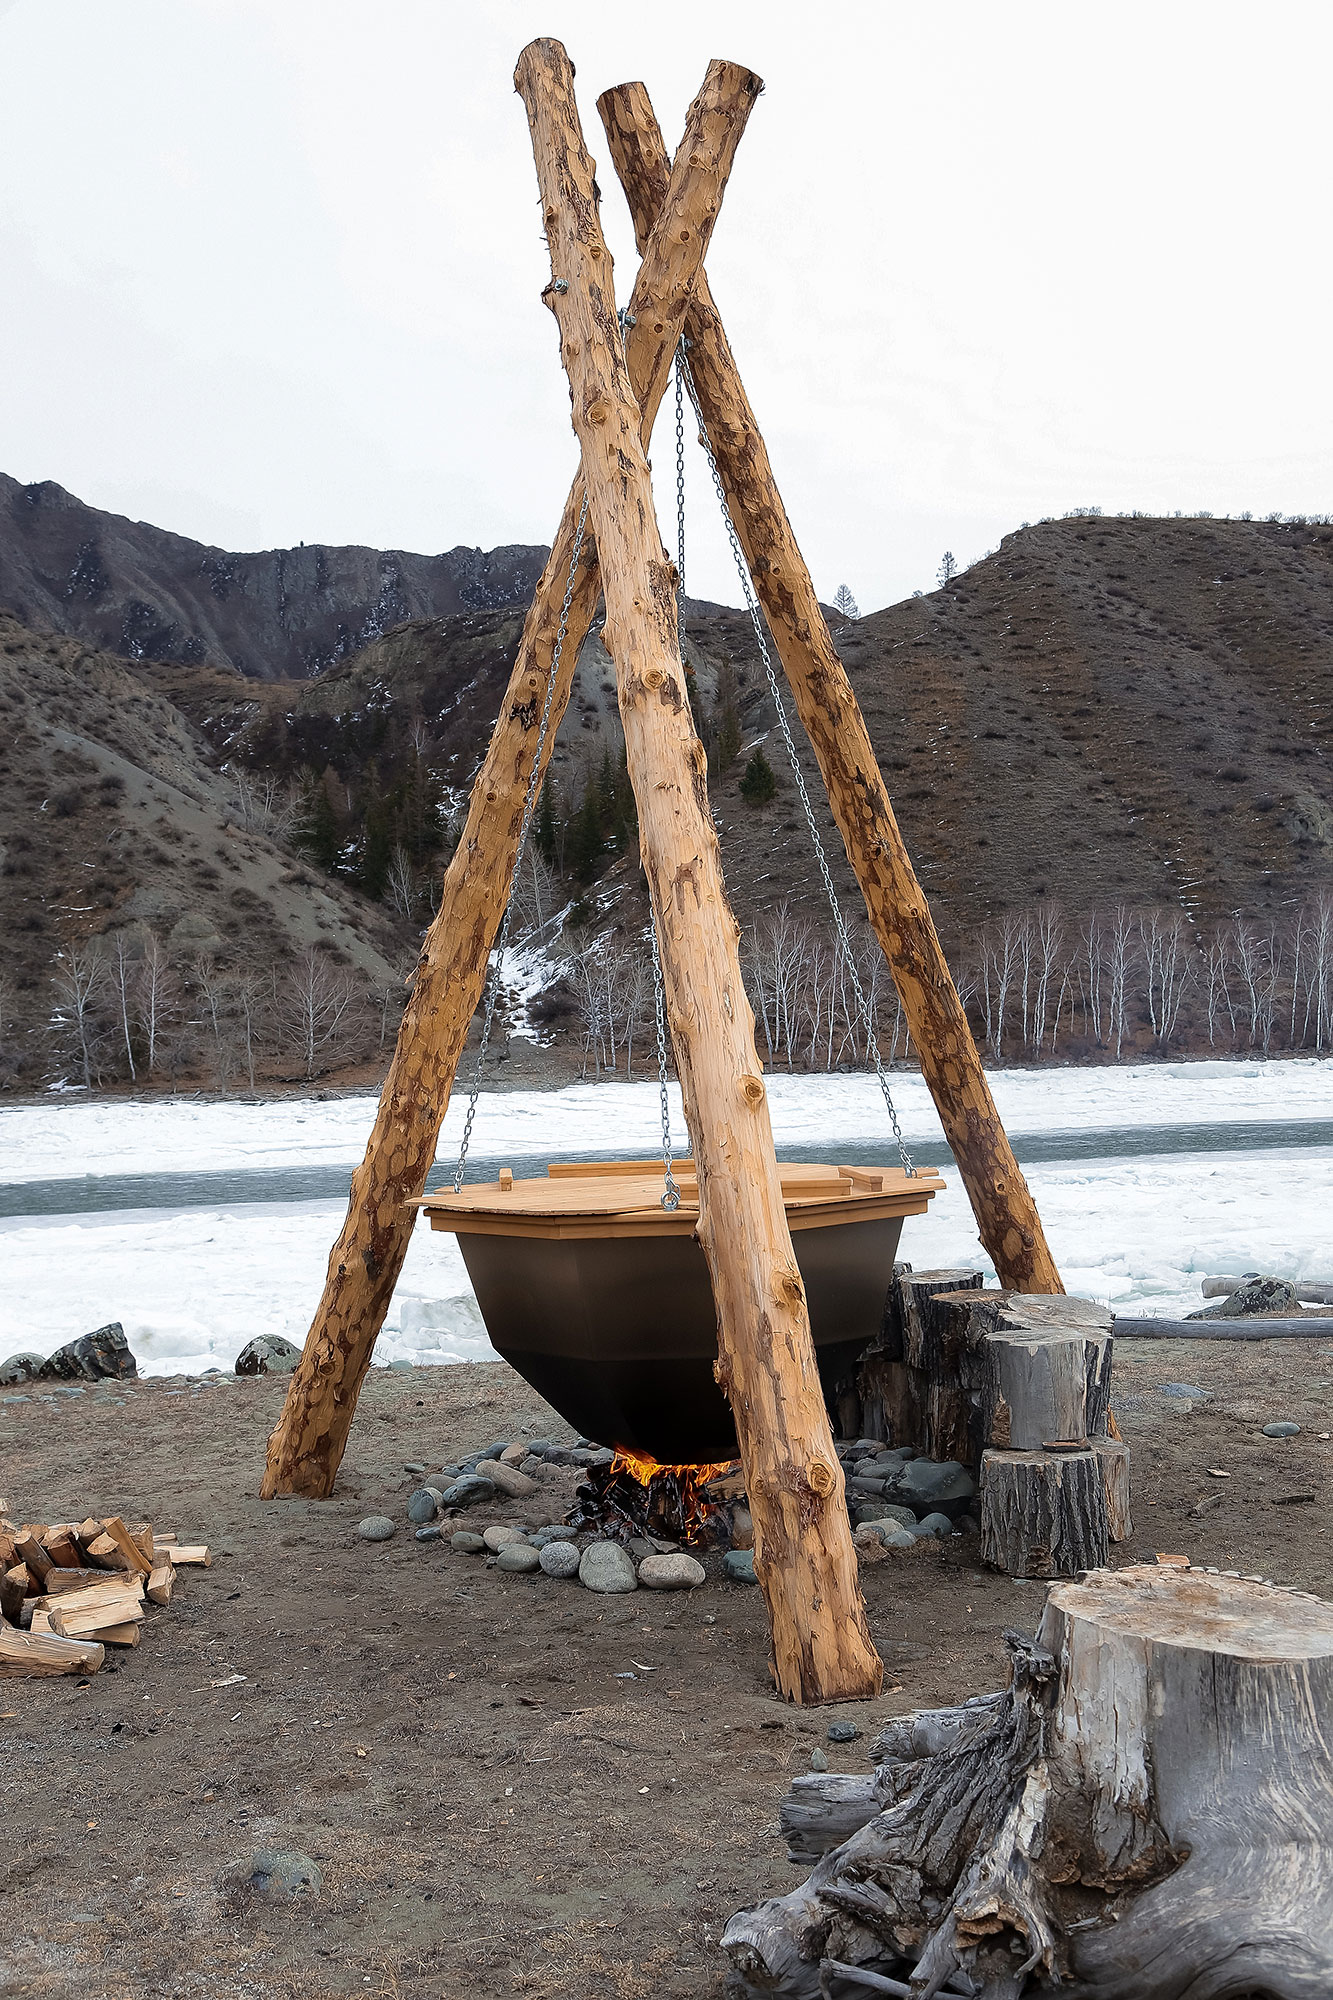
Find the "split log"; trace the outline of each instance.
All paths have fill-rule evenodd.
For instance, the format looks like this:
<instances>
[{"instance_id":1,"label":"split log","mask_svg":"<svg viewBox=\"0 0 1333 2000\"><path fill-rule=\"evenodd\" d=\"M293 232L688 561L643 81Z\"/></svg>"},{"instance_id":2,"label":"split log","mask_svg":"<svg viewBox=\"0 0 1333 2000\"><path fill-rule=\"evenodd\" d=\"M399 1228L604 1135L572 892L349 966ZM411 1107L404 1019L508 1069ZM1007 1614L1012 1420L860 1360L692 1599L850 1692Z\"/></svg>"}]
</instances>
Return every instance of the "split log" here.
<instances>
[{"instance_id":1,"label":"split log","mask_svg":"<svg viewBox=\"0 0 1333 2000\"><path fill-rule=\"evenodd\" d=\"M143 1579L138 1576L132 1578L127 1575L122 1579L108 1577L78 1589L44 1593L28 1599L22 1608L18 1622L29 1626L36 1612L74 1611L120 1605L132 1600L143 1601ZM52 1630L64 1631L62 1619L52 1619ZM51 1577L66 1576L72 1572L52 1570Z\"/></svg>"},{"instance_id":2,"label":"split log","mask_svg":"<svg viewBox=\"0 0 1333 2000\"><path fill-rule=\"evenodd\" d=\"M72 1528L66 1524L49 1528L42 1538L42 1544L53 1565L68 1569L76 1569L82 1566L82 1558Z\"/></svg>"},{"instance_id":3,"label":"split log","mask_svg":"<svg viewBox=\"0 0 1333 2000\"><path fill-rule=\"evenodd\" d=\"M147 1576L151 1571L152 1564L140 1547L133 1533L120 1517L108 1517L103 1523L106 1534L119 1553L124 1569Z\"/></svg>"},{"instance_id":4,"label":"split log","mask_svg":"<svg viewBox=\"0 0 1333 2000\"><path fill-rule=\"evenodd\" d=\"M39 1608L34 1605L27 1618L27 1629L37 1635L50 1634L54 1631L49 1611Z\"/></svg>"},{"instance_id":5,"label":"split log","mask_svg":"<svg viewBox=\"0 0 1333 2000\"><path fill-rule=\"evenodd\" d=\"M106 1571L100 1568L86 1567L73 1568L53 1567L46 1577L42 1587L44 1593L48 1595L78 1591L89 1585L99 1585L108 1582Z\"/></svg>"},{"instance_id":6,"label":"split log","mask_svg":"<svg viewBox=\"0 0 1333 2000\"><path fill-rule=\"evenodd\" d=\"M167 1549L173 1566L178 1568L184 1566L211 1566L211 1553L208 1545L189 1545L171 1544Z\"/></svg>"},{"instance_id":7,"label":"split log","mask_svg":"<svg viewBox=\"0 0 1333 2000\"><path fill-rule=\"evenodd\" d=\"M1158 1317L1132 1317L1116 1315L1116 1334L1123 1338L1254 1341L1281 1338L1333 1339L1333 1317L1312 1315L1304 1318L1287 1317L1215 1320L1195 1320Z\"/></svg>"},{"instance_id":8,"label":"split log","mask_svg":"<svg viewBox=\"0 0 1333 2000\"><path fill-rule=\"evenodd\" d=\"M983 1454L980 1482L981 1552L984 1563L1019 1579L1070 1576L1105 1564L1108 1551L1108 1497L1097 1454L1091 1448L1066 1452L988 1450Z\"/></svg>"},{"instance_id":9,"label":"split log","mask_svg":"<svg viewBox=\"0 0 1333 2000\"><path fill-rule=\"evenodd\" d=\"M171 1555L166 1550L159 1550L157 1560L146 1585L146 1593L150 1601L159 1606L164 1606L170 1603L174 1585L175 1569Z\"/></svg>"},{"instance_id":10,"label":"split log","mask_svg":"<svg viewBox=\"0 0 1333 2000\"><path fill-rule=\"evenodd\" d=\"M1090 1439L1090 1445L1097 1459L1106 1496L1108 1535L1112 1544L1124 1541L1132 1534L1131 1495L1128 1450L1122 1440L1109 1438Z\"/></svg>"},{"instance_id":11,"label":"split log","mask_svg":"<svg viewBox=\"0 0 1333 2000\"><path fill-rule=\"evenodd\" d=\"M913 870L855 694L832 642L809 572L782 504L766 449L704 276L700 277L686 321L690 365L731 513L871 922L891 968L917 1056L969 1196L980 1236L1003 1283L1021 1291L1058 1292L1063 1288L1034 1201L1006 1136L923 892ZM633 82L605 93L597 102L641 247L658 215L668 182L668 158L644 85Z\"/></svg>"},{"instance_id":12,"label":"split log","mask_svg":"<svg viewBox=\"0 0 1333 2000\"><path fill-rule=\"evenodd\" d=\"M58 1599L49 1614L52 1629L61 1636L71 1638L91 1636L101 1638L130 1624L137 1624L145 1615L142 1601L129 1593L121 1593L118 1597L99 1604L72 1607L70 1601Z\"/></svg>"},{"instance_id":13,"label":"split log","mask_svg":"<svg viewBox=\"0 0 1333 2000\"><path fill-rule=\"evenodd\" d=\"M0 1677L45 1676L74 1673L90 1674L100 1670L105 1651L100 1643L64 1639L52 1634L21 1632L0 1624Z\"/></svg>"},{"instance_id":14,"label":"split log","mask_svg":"<svg viewBox=\"0 0 1333 2000\"><path fill-rule=\"evenodd\" d=\"M889 1802L819 1864L802 1888L733 1917L722 1937L739 1993L769 2000L810 2000L836 1990L850 1996L886 1977L914 1996L960 1988L990 1999L1058 1988L1070 2000L1184 2000L1185 1995L1317 2000L1333 1988L1333 1735L1326 1725L1333 1697L1333 1607L1303 1594L1192 1572L1142 1566L1052 1587L1035 1643L1013 1639L1013 1683L982 1720L876 1780ZM838 1989L835 1965L855 1975Z\"/></svg>"},{"instance_id":15,"label":"split log","mask_svg":"<svg viewBox=\"0 0 1333 2000\"><path fill-rule=\"evenodd\" d=\"M35 1526L26 1527L15 1539L16 1553L35 1583L41 1584L55 1564L40 1540L40 1530Z\"/></svg>"},{"instance_id":16,"label":"split log","mask_svg":"<svg viewBox=\"0 0 1333 2000\"><path fill-rule=\"evenodd\" d=\"M361 1386L402 1265L468 1031L480 999L509 884L583 501L581 476L572 488L528 617L495 732L473 787L463 834L445 875L439 911L427 934L364 1159L353 1178L346 1221L331 1254L324 1291L271 1441L261 1496L294 1493L325 1499L332 1491ZM683 324L685 306L711 236L736 147L762 85L750 70L715 61L690 111L662 222L647 248L630 301L626 353L645 442L651 433ZM601 584L591 535L574 583L542 762L549 760Z\"/></svg>"},{"instance_id":17,"label":"split log","mask_svg":"<svg viewBox=\"0 0 1333 2000\"><path fill-rule=\"evenodd\" d=\"M883 1677L861 1600L842 1479L817 1372L804 1290L790 1239L765 1090L707 795L705 754L692 725L676 626L676 571L661 547L636 401L616 333L612 265L601 232L593 164L582 141L568 56L558 42L542 39L523 50L514 79L528 112L553 275L546 296L559 325L606 602L605 642L615 664L620 710L661 959L668 1016L696 1167L700 1208L697 1234L709 1266L718 1319L717 1376L735 1417L755 1535L755 1569L770 1612L776 1685L792 1701L872 1697Z\"/></svg>"},{"instance_id":18,"label":"split log","mask_svg":"<svg viewBox=\"0 0 1333 2000\"><path fill-rule=\"evenodd\" d=\"M82 1543L88 1561L104 1571L115 1571L124 1572L129 1566L124 1552L118 1540L106 1531Z\"/></svg>"},{"instance_id":19,"label":"split log","mask_svg":"<svg viewBox=\"0 0 1333 2000\"><path fill-rule=\"evenodd\" d=\"M0 1578L0 1616L16 1624L22 1606L28 1595L32 1580L25 1564L19 1563L10 1566Z\"/></svg>"}]
</instances>

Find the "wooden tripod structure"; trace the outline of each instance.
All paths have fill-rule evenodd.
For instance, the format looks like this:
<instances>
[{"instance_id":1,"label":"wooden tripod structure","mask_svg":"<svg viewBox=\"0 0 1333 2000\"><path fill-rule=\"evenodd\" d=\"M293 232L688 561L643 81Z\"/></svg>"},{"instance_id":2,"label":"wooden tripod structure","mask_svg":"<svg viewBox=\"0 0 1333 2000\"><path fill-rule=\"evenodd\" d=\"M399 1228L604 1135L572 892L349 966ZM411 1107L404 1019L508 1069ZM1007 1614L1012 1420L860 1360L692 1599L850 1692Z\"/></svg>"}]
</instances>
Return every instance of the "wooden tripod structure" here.
<instances>
[{"instance_id":1,"label":"wooden tripod structure","mask_svg":"<svg viewBox=\"0 0 1333 2000\"><path fill-rule=\"evenodd\" d=\"M360 1389L405 1254L467 1031L482 991L516 849L584 494L592 536L575 577L543 756L548 757L600 592L661 955L667 1010L699 1179L699 1228L718 1311L718 1376L732 1403L755 1527L756 1570L769 1606L777 1687L797 1702L875 1695L882 1671L865 1623L843 1489L811 1346L807 1307L788 1229L762 1076L706 792L706 759L691 722L676 631L676 571L660 544L646 450L680 337L688 329L694 378L730 507L871 918L894 973L921 1062L1001 1282L1013 1290L1061 1290L1032 1199L1005 1137L931 919L905 850L854 695L831 642L702 271L735 148L762 84L747 69L712 63L671 167L643 86L609 91L598 104L633 213L642 256L623 345L593 166L580 129L569 59L558 42L539 40L522 52L514 80L528 112L553 276L543 295L558 323L582 464L527 620L506 698L423 951L376 1118L308 1340L271 1443L261 1493L330 1494Z\"/></svg>"}]
</instances>

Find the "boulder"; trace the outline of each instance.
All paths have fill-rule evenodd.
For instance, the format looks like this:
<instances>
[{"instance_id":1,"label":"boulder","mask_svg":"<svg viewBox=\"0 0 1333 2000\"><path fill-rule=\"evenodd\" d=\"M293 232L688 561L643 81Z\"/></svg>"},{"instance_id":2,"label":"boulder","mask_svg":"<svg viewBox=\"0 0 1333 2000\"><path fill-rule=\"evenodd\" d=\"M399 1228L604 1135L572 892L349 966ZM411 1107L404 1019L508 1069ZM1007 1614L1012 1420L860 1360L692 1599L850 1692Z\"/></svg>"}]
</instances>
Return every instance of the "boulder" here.
<instances>
[{"instance_id":1,"label":"boulder","mask_svg":"<svg viewBox=\"0 0 1333 2000\"><path fill-rule=\"evenodd\" d=\"M11 1386L35 1379L44 1364L44 1357L36 1352L20 1351L0 1362L0 1386Z\"/></svg>"},{"instance_id":2,"label":"boulder","mask_svg":"<svg viewBox=\"0 0 1333 2000\"><path fill-rule=\"evenodd\" d=\"M496 1569L509 1573L527 1573L538 1570L540 1563L539 1552L526 1542L518 1541L504 1546L499 1550L496 1561Z\"/></svg>"},{"instance_id":3,"label":"boulder","mask_svg":"<svg viewBox=\"0 0 1333 2000\"><path fill-rule=\"evenodd\" d=\"M555 1540L546 1543L539 1552L539 1566L545 1574L558 1578L569 1578L577 1575L580 1567L580 1552L575 1544L567 1540Z\"/></svg>"},{"instance_id":4,"label":"boulder","mask_svg":"<svg viewBox=\"0 0 1333 2000\"><path fill-rule=\"evenodd\" d=\"M686 1552L666 1554L650 1554L640 1562L637 1574L639 1584L652 1589L686 1589L698 1587L706 1581L706 1573L702 1564Z\"/></svg>"},{"instance_id":5,"label":"boulder","mask_svg":"<svg viewBox=\"0 0 1333 2000\"><path fill-rule=\"evenodd\" d=\"M923 1457L907 1462L888 1490L893 1499L908 1506L918 1515L932 1511L961 1510L975 1492L974 1480L958 1460L934 1461Z\"/></svg>"},{"instance_id":6,"label":"boulder","mask_svg":"<svg viewBox=\"0 0 1333 2000\"><path fill-rule=\"evenodd\" d=\"M282 1336L267 1334L255 1337L242 1349L235 1363L235 1373L239 1375L258 1375L270 1373L291 1373L301 1358L302 1349Z\"/></svg>"},{"instance_id":7,"label":"boulder","mask_svg":"<svg viewBox=\"0 0 1333 2000\"><path fill-rule=\"evenodd\" d=\"M137 1364L128 1344L122 1325L114 1321L61 1347L41 1364L35 1379L92 1380L137 1378Z\"/></svg>"},{"instance_id":8,"label":"boulder","mask_svg":"<svg viewBox=\"0 0 1333 2000\"><path fill-rule=\"evenodd\" d=\"M1226 1298L1214 1305L1191 1313L1187 1317L1194 1320L1274 1314L1300 1314L1298 1287L1290 1282L1271 1276L1255 1276L1245 1280Z\"/></svg>"},{"instance_id":9,"label":"boulder","mask_svg":"<svg viewBox=\"0 0 1333 2000\"><path fill-rule=\"evenodd\" d=\"M530 1496L537 1490L535 1482L515 1467L496 1458L480 1460L475 1467L476 1476L489 1480L496 1489L510 1497L521 1498Z\"/></svg>"},{"instance_id":10,"label":"boulder","mask_svg":"<svg viewBox=\"0 0 1333 2000\"><path fill-rule=\"evenodd\" d=\"M259 1850L221 1869L216 1879L216 1886L226 1900L234 1906L242 1906L258 1899L270 1902L282 1902L318 1896L322 1887L322 1871L310 1857L295 1851Z\"/></svg>"},{"instance_id":11,"label":"boulder","mask_svg":"<svg viewBox=\"0 0 1333 2000\"><path fill-rule=\"evenodd\" d=\"M607 1593L627 1592L637 1589L637 1577L632 1559L619 1544L611 1541L598 1541L590 1544L583 1550L578 1569L579 1581L593 1591ZM542 1552L543 1556L549 1553L549 1549Z\"/></svg>"}]
</instances>

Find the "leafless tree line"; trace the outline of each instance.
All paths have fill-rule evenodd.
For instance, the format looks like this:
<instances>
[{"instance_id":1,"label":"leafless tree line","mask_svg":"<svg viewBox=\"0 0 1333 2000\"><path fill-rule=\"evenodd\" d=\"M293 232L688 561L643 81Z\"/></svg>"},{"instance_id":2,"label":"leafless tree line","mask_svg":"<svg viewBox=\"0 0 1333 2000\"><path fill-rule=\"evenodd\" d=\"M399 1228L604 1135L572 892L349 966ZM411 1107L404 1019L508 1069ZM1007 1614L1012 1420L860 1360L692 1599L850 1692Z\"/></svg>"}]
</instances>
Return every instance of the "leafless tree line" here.
<instances>
[{"instance_id":1,"label":"leafless tree line","mask_svg":"<svg viewBox=\"0 0 1333 2000\"><path fill-rule=\"evenodd\" d=\"M221 963L208 952L178 954L148 926L138 925L64 947L54 964L49 1034L58 1059L89 1089L115 1081L136 1083L204 1076L218 1087L255 1086L259 1075L286 1067L311 1081L321 1071L383 1051L396 1030L406 990L397 980L373 988L316 945L280 964Z\"/></svg>"},{"instance_id":2,"label":"leafless tree line","mask_svg":"<svg viewBox=\"0 0 1333 2000\"><path fill-rule=\"evenodd\" d=\"M978 932L973 952L959 968L959 986L989 1056L1051 1057L1074 1041L1120 1058L1146 1035L1159 1052L1206 1045L1211 1049L1324 1053L1333 1047L1333 893L1321 891L1292 915L1280 920L1238 916L1201 934L1180 909L1135 910L1124 906L1075 918L1051 904L1001 917Z\"/></svg>"}]
</instances>

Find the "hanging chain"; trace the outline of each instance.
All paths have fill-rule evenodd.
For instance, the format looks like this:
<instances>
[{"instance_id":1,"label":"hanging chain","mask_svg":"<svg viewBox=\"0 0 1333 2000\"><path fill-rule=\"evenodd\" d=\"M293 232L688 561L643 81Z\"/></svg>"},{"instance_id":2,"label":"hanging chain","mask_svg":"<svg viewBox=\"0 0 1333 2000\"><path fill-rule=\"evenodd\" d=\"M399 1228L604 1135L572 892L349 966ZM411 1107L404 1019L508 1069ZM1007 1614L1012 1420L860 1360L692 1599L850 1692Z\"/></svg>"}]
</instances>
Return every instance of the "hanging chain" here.
<instances>
[{"instance_id":1,"label":"hanging chain","mask_svg":"<svg viewBox=\"0 0 1333 2000\"><path fill-rule=\"evenodd\" d=\"M683 637L685 585L685 451L684 388L681 362L686 344L683 335L678 350L675 374L676 484L677 488L678 568L678 613Z\"/></svg>"},{"instance_id":2,"label":"hanging chain","mask_svg":"<svg viewBox=\"0 0 1333 2000\"><path fill-rule=\"evenodd\" d=\"M662 1209L675 1211L680 1205L680 1191L674 1176L668 1088L667 1047L664 989L656 930L650 914L649 930L653 979L664 1175L665 1187L661 1200Z\"/></svg>"},{"instance_id":3,"label":"hanging chain","mask_svg":"<svg viewBox=\"0 0 1333 2000\"><path fill-rule=\"evenodd\" d=\"M452 1189L459 1194L463 1185L470 1142L500 988L517 887L541 781L543 754L549 727L559 668L580 559L588 510L588 500L585 486L554 644L532 768L528 780L517 846L502 920L488 969L488 989L482 1032Z\"/></svg>"},{"instance_id":4,"label":"hanging chain","mask_svg":"<svg viewBox=\"0 0 1333 2000\"><path fill-rule=\"evenodd\" d=\"M685 385L699 425L699 440L709 467L778 722L829 905L838 944L853 991L867 1046L881 1090L903 1168L908 1177L916 1173L904 1139L875 1032L873 1015L857 970L846 926L774 668L748 564L738 537L683 345L677 349L676 368Z\"/></svg>"}]
</instances>

